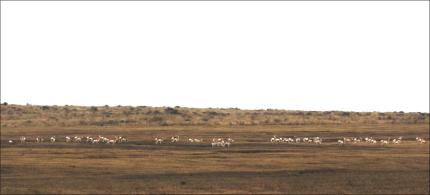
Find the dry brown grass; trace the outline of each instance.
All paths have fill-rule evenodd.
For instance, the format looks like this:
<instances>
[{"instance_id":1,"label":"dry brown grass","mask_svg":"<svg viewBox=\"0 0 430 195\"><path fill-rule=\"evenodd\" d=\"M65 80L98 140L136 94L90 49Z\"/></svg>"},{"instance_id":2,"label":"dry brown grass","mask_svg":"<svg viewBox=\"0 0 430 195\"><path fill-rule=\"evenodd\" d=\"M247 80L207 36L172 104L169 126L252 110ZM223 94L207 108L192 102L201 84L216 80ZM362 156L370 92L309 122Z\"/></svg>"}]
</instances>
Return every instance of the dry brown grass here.
<instances>
[{"instance_id":1,"label":"dry brown grass","mask_svg":"<svg viewBox=\"0 0 430 195\"><path fill-rule=\"evenodd\" d=\"M28 111L21 105L21 111L13 114L9 110L16 110L13 106L6 109L2 105L1 150L1 194L81 194L180 193L233 193L332 194L429 194L429 144L419 144L414 141L415 136L420 136L428 139L429 125L421 121L428 121L428 114L406 113L394 119L395 123L379 120L367 123L367 119L352 117L363 113L353 113L340 124L305 123L305 125L289 124L255 125L212 125L204 123L199 125L175 123L165 126L154 124L140 124L140 122L98 126L91 124L98 120L95 113L88 112L89 108L75 108L82 111L72 112L78 115L69 119L61 113L62 107L57 107L58 114L50 107L43 112L41 108L30 106ZM233 137L236 141L230 149L210 148L209 143L193 144L182 142L173 144L169 143L156 146L153 142L154 137L168 137L179 134L182 140L188 137L200 137L206 140L216 137ZM65 144L64 135L102 135L106 136L123 135L129 139L129 143L120 145ZM403 144L383 146L363 144L339 146L334 143L335 139L344 136L353 136L360 137L371 136L379 138L403 136L405 140ZM322 145L302 144L273 144L268 142L269 138L275 134L279 136L320 136L326 140ZM33 139L37 136L47 137L53 135L60 137L59 143L52 144L46 143L8 144L7 139L17 139L21 134ZM228 115L223 121L246 116L248 111L228 110L224 112L238 113ZM105 108L117 113L111 117L117 119L130 119L120 113L130 108ZM49 116L56 116L58 121L41 122ZM289 114L279 114L286 111L280 111L275 117L284 117L293 120ZM206 110L187 110L205 116ZM19 120L32 120L34 125L25 125ZM415 116L425 116L424 120L414 123ZM314 121L313 117L327 117L311 113L309 121ZM141 114L132 117L151 117L151 114ZM82 120L92 121L87 124L73 123ZM260 117L273 117L272 115L259 113ZM165 119L170 114L156 114ZM96 112L102 112L101 107Z\"/></svg>"}]
</instances>

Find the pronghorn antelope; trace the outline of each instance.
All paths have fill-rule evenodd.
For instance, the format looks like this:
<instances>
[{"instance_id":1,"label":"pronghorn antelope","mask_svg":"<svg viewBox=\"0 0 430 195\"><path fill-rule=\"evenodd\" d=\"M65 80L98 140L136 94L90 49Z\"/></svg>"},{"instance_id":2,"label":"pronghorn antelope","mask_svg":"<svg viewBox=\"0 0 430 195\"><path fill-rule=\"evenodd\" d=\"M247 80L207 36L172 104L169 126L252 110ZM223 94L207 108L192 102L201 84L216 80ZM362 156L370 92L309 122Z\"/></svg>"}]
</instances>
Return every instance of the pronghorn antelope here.
<instances>
[{"instance_id":1,"label":"pronghorn antelope","mask_svg":"<svg viewBox=\"0 0 430 195\"><path fill-rule=\"evenodd\" d=\"M351 139L350 138L346 138L344 137L343 139L344 143L349 142L351 142Z\"/></svg>"},{"instance_id":2,"label":"pronghorn antelope","mask_svg":"<svg viewBox=\"0 0 430 195\"><path fill-rule=\"evenodd\" d=\"M285 142L290 143L294 142L294 139L292 138L284 138L283 142L284 141Z\"/></svg>"},{"instance_id":3,"label":"pronghorn antelope","mask_svg":"<svg viewBox=\"0 0 430 195\"><path fill-rule=\"evenodd\" d=\"M421 144L425 143L426 142L425 139L418 137L416 137L416 141L417 141Z\"/></svg>"},{"instance_id":4,"label":"pronghorn antelope","mask_svg":"<svg viewBox=\"0 0 430 195\"><path fill-rule=\"evenodd\" d=\"M273 136L270 140L270 142L275 142L276 138L277 140L276 136Z\"/></svg>"},{"instance_id":5,"label":"pronghorn antelope","mask_svg":"<svg viewBox=\"0 0 430 195\"><path fill-rule=\"evenodd\" d=\"M272 142L281 142L282 140L282 138L278 138L275 134L270 140Z\"/></svg>"},{"instance_id":6,"label":"pronghorn antelope","mask_svg":"<svg viewBox=\"0 0 430 195\"><path fill-rule=\"evenodd\" d=\"M367 136L364 140L368 143L375 144L378 142L374 139L373 138L373 137L368 138Z\"/></svg>"},{"instance_id":7,"label":"pronghorn antelope","mask_svg":"<svg viewBox=\"0 0 430 195\"><path fill-rule=\"evenodd\" d=\"M20 142L23 143L27 142L26 141L26 137L22 136L20 138Z\"/></svg>"},{"instance_id":8,"label":"pronghorn antelope","mask_svg":"<svg viewBox=\"0 0 430 195\"><path fill-rule=\"evenodd\" d=\"M13 144L14 143L13 140L9 140L8 143Z\"/></svg>"},{"instance_id":9,"label":"pronghorn antelope","mask_svg":"<svg viewBox=\"0 0 430 195\"><path fill-rule=\"evenodd\" d=\"M314 143L318 144L322 144L322 139L318 137L315 137L313 141Z\"/></svg>"},{"instance_id":10,"label":"pronghorn antelope","mask_svg":"<svg viewBox=\"0 0 430 195\"><path fill-rule=\"evenodd\" d=\"M116 140L117 143L126 143L127 141L128 140L124 137L121 136L117 138L119 139Z\"/></svg>"},{"instance_id":11,"label":"pronghorn antelope","mask_svg":"<svg viewBox=\"0 0 430 195\"><path fill-rule=\"evenodd\" d=\"M395 139L392 140L393 144L400 144L402 140L402 139L401 135L399 138Z\"/></svg>"},{"instance_id":12,"label":"pronghorn antelope","mask_svg":"<svg viewBox=\"0 0 430 195\"><path fill-rule=\"evenodd\" d=\"M352 139L353 143L358 143L362 141L362 139L360 138L355 138L355 137Z\"/></svg>"},{"instance_id":13,"label":"pronghorn antelope","mask_svg":"<svg viewBox=\"0 0 430 195\"><path fill-rule=\"evenodd\" d=\"M109 140L108 138L104 137L99 135L99 140L98 138L99 142L99 143L103 143L108 144Z\"/></svg>"},{"instance_id":14,"label":"pronghorn antelope","mask_svg":"<svg viewBox=\"0 0 430 195\"><path fill-rule=\"evenodd\" d=\"M66 143L69 143L71 140L72 139L68 136L66 136L65 139L66 139Z\"/></svg>"},{"instance_id":15,"label":"pronghorn antelope","mask_svg":"<svg viewBox=\"0 0 430 195\"><path fill-rule=\"evenodd\" d=\"M53 143L56 141L55 136L53 136L50 138L50 142Z\"/></svg>"},{"instance_id":16,"label":"pronghorn antelope","mask_svg":"<svg viewBox=\"0 0 430 195\"><path fill-rule=\"evenodd\" d=\"M81 137L75 136L74 138L74 142L79 143L81 143L82 139Z\"/></svg>"},{"instance_id":17,"label":"pronghorn antelope","mask_svg":"<svg viewBox=\"0 0 430 195\"><path fill-rule=\"evenodd\" d=\"M163 141L163 139L159 138L155 138L155 144L161 144Z\"/></svg>"},{"instance_id":18,"label":"pronghorn antelope","mask_svg":"<svg viewBox=\"0 0 430 195\"><path fill-rule=\"evenodd\" d=\"M36 141L37 143L41 143L45 140L41 137L36 137Z\"/></svg>"},{"instance_id":19,"label":"pronghorn antelope","mask_svg":"<svg viewBox=\"0 0 430 195\"><path fill-rule=\"evenodd\" d=\"M345 141L341 140L336 141L339 143L337 144L343 145L345 143L343 142Z\"/></svg>"},{"instance_id":20,"label":"pronghorn antelope","mask_svg":"<svg viewBox=\"0 0 430 195\"><path fill-rule=\"evenodd\" d=\"M172 138L171 136L171 141L172 143L180 141L179 140L179 136L173 136Z\"/></svg>"},{"instance_id":21,"label":"pronghorn antelope","mask_svg":"<svg viewBox=\"0 0 430 195\"><path fill-rule=\"evenodd\" d=\"M386 139L388 140L381 140L383 139L380 140L381 144L381 145L388 144L389 144L390 140L390 138Z\"/></svg>"},{"instance_id":22,"label":"pronghorn antelope","mask_svg":"<svg viewBox=\"0 0 430 195\"><path fill-rule=\"evenodd\" d=\"M192 138L188 138L188 141L192 143L195 142L201 142L204 140L202 139Z\"/></svg>"},{"instance_id":23,"label":"pronghorn antelope","mask_svg":"<svg viewBox=\"0 0 430 195\"><path fill-rule=\"evenodd\" d=\"M212 148L216 146L221 147L223 147L227 146L229 148L234 140L230 138L226 139L229 141L225 141L224 139L220 138L217 139L213 138L211 144L211 146Z\"/></svg>"},{"instance_id":24,"label":"pronghorn antelope","mask_svg":"<svg viewBox=\"0 0 430 195\"><path fill-rule=\"evenodd\" d=\"M92 138L88 136L86 136L86 142L89 143L93 143L93 138Z\"/></svg>"}]
</instances>

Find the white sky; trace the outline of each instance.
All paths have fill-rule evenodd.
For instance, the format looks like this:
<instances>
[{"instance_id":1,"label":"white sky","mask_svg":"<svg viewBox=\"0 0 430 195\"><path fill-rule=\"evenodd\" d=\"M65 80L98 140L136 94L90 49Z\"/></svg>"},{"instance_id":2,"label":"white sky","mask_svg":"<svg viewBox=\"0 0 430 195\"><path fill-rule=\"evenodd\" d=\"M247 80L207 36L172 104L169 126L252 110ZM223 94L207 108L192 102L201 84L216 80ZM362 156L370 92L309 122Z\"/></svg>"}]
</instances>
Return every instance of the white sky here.
<instances>
[{"instance_id":1,"label":"white sky","mask_svg":"<svg viewBox=\"0 0 430 195\"><path fill-rule=\"evenodd\" d=\"M391 111L412 111L429 112L429 5L427 1L403 2L199 2L1 2L1 101L18 104L61 105L131 105L205 107L274 108L300 110Z\"/></svg>"}]
</instances>

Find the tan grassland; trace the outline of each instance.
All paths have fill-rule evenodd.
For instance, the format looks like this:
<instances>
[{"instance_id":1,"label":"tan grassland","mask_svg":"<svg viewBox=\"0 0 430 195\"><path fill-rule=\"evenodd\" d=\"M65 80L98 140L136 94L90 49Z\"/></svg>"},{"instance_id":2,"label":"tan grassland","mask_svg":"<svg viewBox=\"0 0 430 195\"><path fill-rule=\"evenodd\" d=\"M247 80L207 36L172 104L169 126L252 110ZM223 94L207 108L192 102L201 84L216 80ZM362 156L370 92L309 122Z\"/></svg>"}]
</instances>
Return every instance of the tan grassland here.
<instances>
[{"instance_id":1,"label":"tan grassland","mask_svg":"<svg viewBox=\"0 0 430 195\"><path fill-rule=\"evenodd\" d=\"M94 107L64 106L1 105L1 194L191 194L195 193L258 194L429 194L429 113L384 112L318 112L271 110L205 109L174 107L150 107L110 106ZM111 145L101 144L65 143L65 136L99 136L113 137L119 135L127 137L128 143ZM374 145L365 143L338 145L336 140L343 137L369 137L380 139L403 137L402 144ZM281 137L311 137L318 136L324 139L323 144L288 143L270 143L269 139L274 135ZM229 137L235 140L230 148L211 148L210 140L215 137ZM154 137L170 138L177 135L181 137L178 143L154 144ZM58 139L56 143L34 143L37 136L47 138L55 135ZM26 144L17 143L9 144L8 140L18 140L20 136L26 136L29 140ZM188 143L186 138L204 138L204 143ZM417 136L425 138L428 143L420 144L414 140Z\"/></svg>"}]
</instances>

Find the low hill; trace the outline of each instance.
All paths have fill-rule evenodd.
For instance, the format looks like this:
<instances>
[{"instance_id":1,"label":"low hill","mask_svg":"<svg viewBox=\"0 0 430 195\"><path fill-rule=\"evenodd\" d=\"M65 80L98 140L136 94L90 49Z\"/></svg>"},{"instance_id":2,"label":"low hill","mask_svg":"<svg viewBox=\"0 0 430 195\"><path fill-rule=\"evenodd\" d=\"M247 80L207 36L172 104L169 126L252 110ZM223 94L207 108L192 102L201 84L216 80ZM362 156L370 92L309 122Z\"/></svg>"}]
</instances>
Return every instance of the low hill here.
<instances>
[{"instance_id":1,"label":"low hill","mask_svg":"<svg viewBox=\"0 0 430 195\"><path fill-rule=\"evenodd\" d=\"M195 125L222 126L251 125L312 125L335 124L429 124L429 113L380 112L354 112L332 111L295 111L271 109L263 110L243 110L235 108L192 108L178 107L118 106L113 107L107 106L96 107L72 106L48 106L26 105L9 105L1 104L1 127L13 128L26 127L33 127L56 126L61 127L84 126L146 126Z\"/></svg>"}]
</instances>

